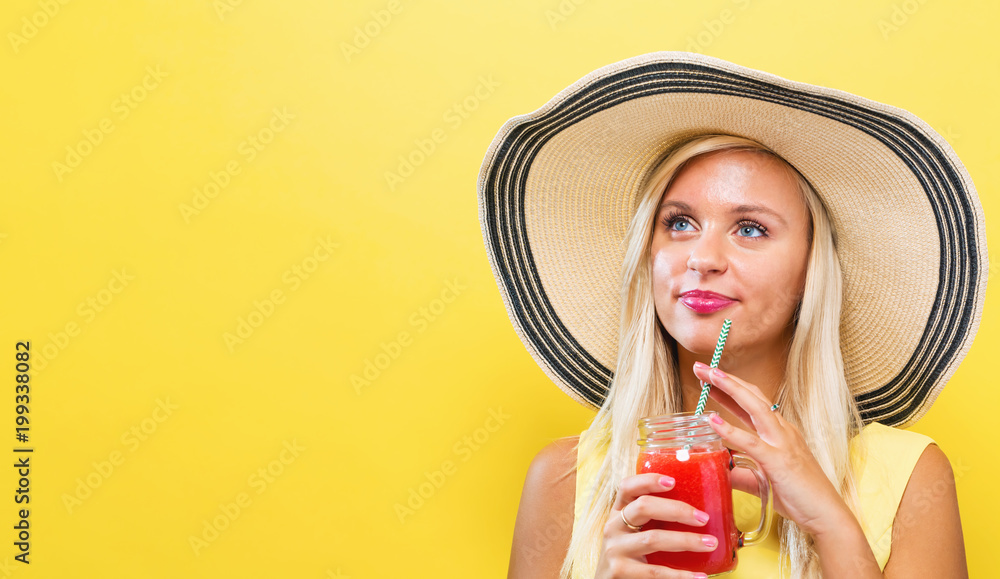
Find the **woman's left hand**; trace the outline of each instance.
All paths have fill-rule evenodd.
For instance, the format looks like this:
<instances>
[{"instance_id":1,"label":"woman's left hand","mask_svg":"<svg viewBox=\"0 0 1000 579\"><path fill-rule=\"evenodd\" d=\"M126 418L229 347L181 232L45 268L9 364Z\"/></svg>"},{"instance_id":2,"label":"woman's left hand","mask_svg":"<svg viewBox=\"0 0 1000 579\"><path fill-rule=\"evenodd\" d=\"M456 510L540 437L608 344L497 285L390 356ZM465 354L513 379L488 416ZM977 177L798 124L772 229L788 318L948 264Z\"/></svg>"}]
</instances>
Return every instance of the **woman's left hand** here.
<instances>
[{"instance_id":1,"label":"woman's left hand","mask_svg":"<svg viewBox=\"0 0 1000 579\"><path fill-rule=\"evenodd\" d=\"M797 427L786 420L777 412L771 410L772 402L766 398L759 388L734 376L727 375L699 362L695 364L695 373L701 381L714 384L708 396L739 418L746 430L724 421L720 424L708 421L726 443L741 450L757 461L771 482L774 510L784 517L793 521L808 533L815 535L828 529L846 514L853 516L817 461ZM755 489L756 485L751 474L738 475L733 470L735 487Z\"/></svg>"}]
</instances>

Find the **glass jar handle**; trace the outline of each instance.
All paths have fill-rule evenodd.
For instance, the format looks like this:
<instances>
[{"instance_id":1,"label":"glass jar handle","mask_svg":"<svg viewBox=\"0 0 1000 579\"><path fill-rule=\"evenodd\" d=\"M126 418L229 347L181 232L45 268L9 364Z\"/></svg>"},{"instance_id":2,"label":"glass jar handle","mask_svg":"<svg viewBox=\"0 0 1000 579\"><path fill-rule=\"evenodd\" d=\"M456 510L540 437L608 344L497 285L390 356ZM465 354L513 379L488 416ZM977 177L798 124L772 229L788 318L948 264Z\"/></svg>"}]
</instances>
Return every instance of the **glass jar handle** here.
<instances>
[{"instance_id":1,"label":"glass jar handle","mask_svg":"<svg viewBox=\"0 0 1000 579\"><path fill-rule=\"evenodd\" d=\"M758 526L755 530L745 533L739 532L739 547L751 546L762 542L768 535L771 526L773 513L772 508L772 494L770 482L754 459L742 453L729 451L733 459L731 468L741 467L749 469L754 475L757 481L759 494L761 498L761 514Z\"/></svg>"}]
</instances>

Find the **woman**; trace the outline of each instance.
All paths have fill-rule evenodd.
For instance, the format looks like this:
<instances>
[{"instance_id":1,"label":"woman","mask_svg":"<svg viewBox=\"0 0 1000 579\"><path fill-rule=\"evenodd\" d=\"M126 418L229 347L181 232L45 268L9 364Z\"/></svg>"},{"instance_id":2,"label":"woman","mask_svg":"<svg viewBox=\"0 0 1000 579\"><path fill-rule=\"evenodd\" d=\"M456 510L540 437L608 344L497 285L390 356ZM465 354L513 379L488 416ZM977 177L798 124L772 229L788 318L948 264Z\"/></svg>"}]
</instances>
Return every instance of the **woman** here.
<instances>
[{"instance_id":1,"label":"woman","mask_svg":"<svg viewBox=\"0 0 1000 579\"><path fill-rule=\"evenodd\" d=\"M492 262L511 317L532 354L566 392L601 409L584 435L550 444L531 462L518 514L509 577L695 577L700 575L648 565L644 555L656 551L707 551L717 547L712 536L638 529L652 519L702 525L704 515L685 503L652 496L677 482L654 474L636 475L636 421L643 416L695 410L702 381L713 384L707 408L721 414L714 428L730 448L739 448L757 460L772 482L777 522L770 552L760 546L741 550L735 577L778 576L779 567L794 577L947 577L967 575L954 481L948 459L930 438L881 424L907 424L924 413L971 342L983 298L985 237L939 238L939 256L957 248L978 267L956 273L964 283L941 277L934 292L906 287L902 268L922 286L942 261L920 267L902 234L941 218L922 203L947 197L964 201L969 213L951 216L955 224L983 225L971 181L944 142L884 144L898 129L886 127L884 107L851 95L789 81L698 55L656 52L594 71L533 115L511 119L494 142L480 175L481 215ZM972 300L971 316L947 332L932 332L943 307L915 307L962 297ZM936 188L901 159L935 159L956 181ZM733 322L719 372L707 368L724 317ZM910 363L921 352L956 352L946 364L919 371ZM629 211L627 230L618 237L622 257L605 254L615 236L612 213ZM617 337L600 320L600 304L616 299L620 306ZM591 273L609 260L622 264L616 297L606 275ZM752 476L735 470L734 487L752 492ZM600 372L615 337L614 377ZM770 142L801 159L794 167L763 142ZM873 341L886 326L902 345ZM860 124L859 104L871 112L871 129ZM756 139L717 134L720 126ZM898 299L912 289L919 297L904 305ZM867 231L879 225L897 237ZM919 125L902 110L897 117ZM882 140L866 139L880 129ZM893 222L908 219L908 230ZM880 186L879 176L896 189Z\"/></svg>"}]
</instances>

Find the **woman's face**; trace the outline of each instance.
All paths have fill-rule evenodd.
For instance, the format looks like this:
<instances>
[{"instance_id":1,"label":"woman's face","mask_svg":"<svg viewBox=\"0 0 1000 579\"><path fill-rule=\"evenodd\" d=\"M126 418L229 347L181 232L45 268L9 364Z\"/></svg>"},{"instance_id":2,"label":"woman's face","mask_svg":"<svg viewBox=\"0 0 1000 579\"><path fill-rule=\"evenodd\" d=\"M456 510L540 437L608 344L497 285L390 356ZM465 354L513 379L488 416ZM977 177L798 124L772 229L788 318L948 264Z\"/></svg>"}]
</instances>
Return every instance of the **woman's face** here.
<instances>
[{"instance_id":1,"label":"woman's face","mask_svg":"<svg viewBox=\"0 0 1000 579\"><path fill-rule=\"evenodd\" d=\"M809 252L810 216L791 173L775 159L764 154L744 151L719 151L694 158L682 170L660 200L651 248L654 300L658 319L680 346L695 354L711 355L725 318L733 321L725 352L735 355L743 353L757 355L775 348L784 349L792 335L791 319L802 295Z\"/></svg>"}]
</instances>

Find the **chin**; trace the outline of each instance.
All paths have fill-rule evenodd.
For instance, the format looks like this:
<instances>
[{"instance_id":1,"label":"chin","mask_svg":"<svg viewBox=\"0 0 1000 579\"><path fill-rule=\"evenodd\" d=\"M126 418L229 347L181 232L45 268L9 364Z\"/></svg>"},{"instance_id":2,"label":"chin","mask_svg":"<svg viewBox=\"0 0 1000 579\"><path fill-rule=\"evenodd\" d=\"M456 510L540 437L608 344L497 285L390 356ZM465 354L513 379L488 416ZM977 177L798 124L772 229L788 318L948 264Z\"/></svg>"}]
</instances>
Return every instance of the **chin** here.
<instances>
[{"instance_id":1,"label":"chin","mask_svg":"<svg viewBox=\"0 0 1000 579\"><path fill-rule=\"evenodd\" d=\"M674 326L678 331L671 331L669 326L665 326L670 334L675 340L678 346L694 354L712 356L718 341L719 333L726 318L721 316L717 319L713 316L686 321ZM732 344L731 333L727 342L727 350ZM732 320L732 329L737 326L736 320Z\"/></svg>"},{"instance_id":2,"label":"chin","mask_svg":"<svg viewBox=\"0 0 1000 579\"><path fill-rule=\"evenodd\" d=\"M710 357L713 355L717 343L718 335L709 337L705 337L696 341L696 342L690 345L693 347L686 347L686 349L694 354Z\"/></svg>"},{"instance_id":3,"label":"chin","mask_svg":"<svg viewBox=\"0 0 1000 579\"><path fill-rule=\"evenodd\" d=\"M708 332L692 332L690 326L687 331L671 332L668 328L668 332L676 343L678 348L682 348L690 353L701 355L711 355L714 351L718 335L710 336Z\"/></svg>"}]
</instances>

